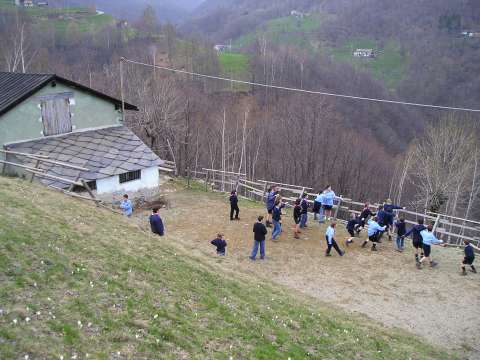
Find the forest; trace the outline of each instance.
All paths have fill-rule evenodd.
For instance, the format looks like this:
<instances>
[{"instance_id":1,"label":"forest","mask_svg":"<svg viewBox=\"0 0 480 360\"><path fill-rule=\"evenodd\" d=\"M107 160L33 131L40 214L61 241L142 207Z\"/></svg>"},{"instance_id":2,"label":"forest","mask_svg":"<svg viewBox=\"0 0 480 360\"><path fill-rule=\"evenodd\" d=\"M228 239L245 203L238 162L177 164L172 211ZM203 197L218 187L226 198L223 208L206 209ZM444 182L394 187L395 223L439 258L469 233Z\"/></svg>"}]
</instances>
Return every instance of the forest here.
<instances>
[{"instance_id":1,"label":"forest","mask_svg":"<svg viewBox=\"0 0 480 360\"><path fill-rule=\"evenodd\" d=\"M480 14L473 1L406 1L397 7L393 1L365 0L352 4L347 1L304 1L256 1L254 8L251 1L205 1L181 27L160 21L154 7L146 5L126 27L119 21L105 24L100 28L84 28L73 22L61 28L50 22L33 21L31 15L21 10L0 12L0 66L5 71L55 73L120 97L120 58L211 75L229 77L262 84L440 105L480 108L480 85L478 56L480 51L480 39L466 40L459 35L461 29L479 24ZM139 106L140 112L128 114L127 125L162 158L176 161L179 174L186 175L188 170L207 167L245 173L251 178L263 178L321 189L331 183L337 193L363 201L383 201L387 196L406 206L479 219L480 171L478 165L480 150L478 113L454 112L332 98L176 74L149 67L123 63L125 99ZM366 37L380 45L394 40L406 60L406 70L393 89L367 69L321 51L311 51L298 45L304 40L274 41L261 30L252 35L251 43L234 50L245 58L245 65L236 67L234 57L227 58L213 49L213 44L237 39L272 20L287 16L292 9L323 14L320 26L309 29L308 39L330 49L338 49L354 37Z\"/></svg>"}]
</instances>

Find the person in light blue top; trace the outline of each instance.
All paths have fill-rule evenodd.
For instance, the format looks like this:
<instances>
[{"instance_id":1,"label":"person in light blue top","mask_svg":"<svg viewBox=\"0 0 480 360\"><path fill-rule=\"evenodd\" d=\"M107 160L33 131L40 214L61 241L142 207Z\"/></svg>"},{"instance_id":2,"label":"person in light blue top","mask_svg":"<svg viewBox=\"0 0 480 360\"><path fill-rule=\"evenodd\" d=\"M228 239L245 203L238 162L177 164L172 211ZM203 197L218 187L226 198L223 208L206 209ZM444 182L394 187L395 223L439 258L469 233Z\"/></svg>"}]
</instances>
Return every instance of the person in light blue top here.
<instances>
[{"instance_id":1,"label":"person in light blue top","mask_svg":"<svg viewBox=\"0 0 480 360\"><path fill-rule=\"evenodd\" d=\"M424 256L420 261L420 264L424 264L422 263L427 259L429 260L431 268L432 267L434 267L438 265L438 263L434 262L431 256L431 246L434 245L442 245L443 241L436 238L433 231L433 226L429 225L426 230L421 231L421 235L422 239ZM421 265L419 268L417 265L417 268L421 269Z\"/></svg>"},{"instance_id":2,"label":"person in light blue top","mask_svg":"<svg viewBox=\"0 0 480 360\"><path fill-rule=\"evenodd\" d=\"M133 207L132 203L129 199L128 195L126 193L123 197L123 199L120 205L121 210L122 208L123 215L127 217L131 217L133 212Z\"/></svg>"},{"instance_id":3,"label":"person in light blue top","mask_svg":"<svg viewBox=\"0 0 480 360\"><path fill-rule=\"evenodd\" d=\"M335 192L332 190L331 185L328 185L325 189L322 195L323 195L322 200L323 200L322 205L323 210L324 209L325 214L327 221L331 217L335 199L340 199L340 198L336 196Z\"/></svg>"},{"instance_id":4,"label":"person in light blue top","mask_svg":"<svg viewBox=\"0 0 480 360\"><path fill-rule=\"evenodd\" d=\"M377 251L376 244L378 243L381 236L385 230L387 226L382 226L378 223L378 219L376 216L375 218L368 221L368 239L363 242L362 247L365 247L370 240L372 242L372 246L371 250L373 251Z\"/></svg>"},{"instance_id":5,"label":"person in light blue top","mask_svg":"<svg viewBox=\"0 0 480 360\"><path fill-rule=\"evenodd\" d=\"M325 256L329 257L330 255L331 257L331 250L333 246L339 255L343 257L344 253L339 247L336 241L335 240L335 233L336 223L334 222L333 221L327 229L325 235L327 243L327 248Z\"/></svg>"}]
</instances>

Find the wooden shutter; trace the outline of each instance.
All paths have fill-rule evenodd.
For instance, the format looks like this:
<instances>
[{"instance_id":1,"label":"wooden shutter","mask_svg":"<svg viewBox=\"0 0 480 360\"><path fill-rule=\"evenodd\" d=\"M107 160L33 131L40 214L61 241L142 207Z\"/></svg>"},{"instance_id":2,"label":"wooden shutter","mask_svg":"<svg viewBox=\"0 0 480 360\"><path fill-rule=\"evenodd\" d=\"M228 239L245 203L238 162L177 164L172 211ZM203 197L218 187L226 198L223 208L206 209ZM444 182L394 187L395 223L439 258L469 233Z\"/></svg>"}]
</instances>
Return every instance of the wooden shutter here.
<instances>
[{"instance_id":1,"label":"wooden shutter","mask_svg":"<svg viewBox=\"0 0 480 360\"><path fill-rule=\"evenodd\" d=\"M44 136L56 135L72 132L72 124L70 111L69 98L64 96L52 96L50 97L46 97L41 100L42 121L44 130L43 131Z\"/></svg>"}]
</instances>

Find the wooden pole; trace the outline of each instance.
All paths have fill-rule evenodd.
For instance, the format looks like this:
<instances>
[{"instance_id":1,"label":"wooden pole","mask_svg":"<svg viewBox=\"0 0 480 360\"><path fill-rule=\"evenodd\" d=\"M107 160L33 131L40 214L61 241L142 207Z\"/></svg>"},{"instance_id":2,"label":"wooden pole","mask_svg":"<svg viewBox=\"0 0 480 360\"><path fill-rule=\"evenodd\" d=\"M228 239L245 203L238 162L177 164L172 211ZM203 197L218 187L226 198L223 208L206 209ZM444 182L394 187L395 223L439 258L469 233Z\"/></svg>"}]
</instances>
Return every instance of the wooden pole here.
<instances>
[{"instance_id":1,"label":"wooden pole","mask_svg":"<svg viewBox=\"0 0 480 360\"><path fill-rule=\"evenodd\" d=\"M92 199L96 199L96 198L92 191L90 187L85 180L81 179L80 181L85 189L86 189ZM97 205L98 207L98 204Z\"/></svg>"},{"instance_id":2,"label":"wooden pole","mask_svg":"<svg viewBox=\"0 0 480 360\"><path fill-rule=\"evenodd\" d=\"M342 201L341 197L338 201L338 204L335 210L334 216L334 220L337 220L338 216L338 214Z\"/></svg>"},{"instance_id":3,"label":"wooden pole","mask_svg":"<svg viewBox=\"0 0 480 360\"><path fill-rule=\"evenodd\" d=\"M124 58L122 57L120 60L120 74L121 100L122 120L123 121L125 121L125 106L124 87L123 67Z\"/></svg>"},{"instance_id":4,"label":"wooden pole","mask_svg":"<svg viewBox=\"0 0 480 360\"><path fill-rule=\"evenodd\" d=\"M35 164L35 168L38 172L38 168L40 163L40 159L38 159ZM30 179L30 183L34 183L33 182L35 176L35 173L32 172L31 178Z\"/></svg>"},{"instance_id":5,"label":"wooden pole","mask_svg":"<svg viewBox=\"0 0 480 360\"><path fill-rule=\"evenodd\" d=\"M206 173L205 184L205 192L208 192L208 184L209 176L209 172L207 169Z\"/></svg>"},{"instance_id":6,"label":"wooden pole","mask_svg":"<svg viewBox=\"0 0 480 360\"><path fill-rule=\"evenodd\" d=\"M187 167L187 188L190 189L190 182L191 178L190 167Z\"/></svg>"}]
</instances>

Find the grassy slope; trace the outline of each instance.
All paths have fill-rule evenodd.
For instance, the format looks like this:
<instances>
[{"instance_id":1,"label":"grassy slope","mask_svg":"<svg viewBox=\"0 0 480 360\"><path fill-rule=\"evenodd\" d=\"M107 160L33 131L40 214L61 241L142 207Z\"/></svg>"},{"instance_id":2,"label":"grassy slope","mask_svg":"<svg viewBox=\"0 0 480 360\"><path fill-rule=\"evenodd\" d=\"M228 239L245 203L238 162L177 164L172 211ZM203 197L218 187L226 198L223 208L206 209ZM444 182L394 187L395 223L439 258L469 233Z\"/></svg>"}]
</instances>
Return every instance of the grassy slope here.
<instances>
[{"instance_id":1,"label":"grassy slope","mask_svg":"<svg viewBox=\"0 0 480 360\"><path fill-rule=\"evenodd\" d=\"M69 358L75 353L81 360L88 354L93 358L218 358L299 359L308 358L353 359L452 359L452 356L421 342L418 338L400 331L382 328L365 319L345 314L333 308L318 305L311 300L288 294L285 289L244 277L225 274L185 255L175 248L175 234L164 239L154 238L144 233L135 225L121 217L20 180L0 178L0 307L0 359L18 358L30 353L30 358Z\"/></svg>"},{"instance_id":2,"label":"grassy slope","mask_svg":"<svg viewBox=\"0 0 480 360\"><path fill-rule=\"evenodd\" d=\"M249 73L250 75L249 60L248 55L239 53L234 53L222 52L218 54L218 59L221 69L222 75L230 78L244 80L250 80ZM248 85L240 84L226 84L225 86L233 88L233 90L242 91L248 90Z\"/></svg>"}]
</instances>

